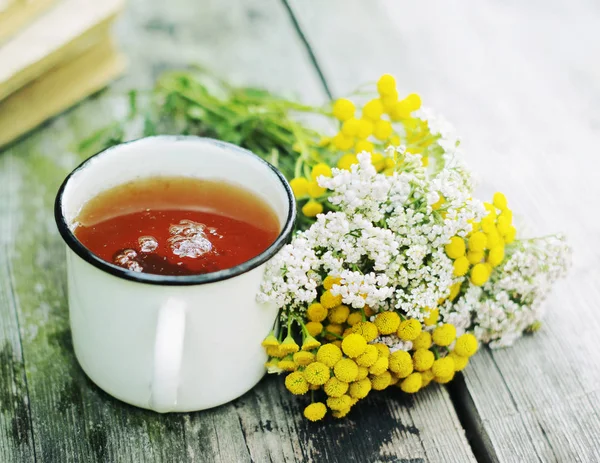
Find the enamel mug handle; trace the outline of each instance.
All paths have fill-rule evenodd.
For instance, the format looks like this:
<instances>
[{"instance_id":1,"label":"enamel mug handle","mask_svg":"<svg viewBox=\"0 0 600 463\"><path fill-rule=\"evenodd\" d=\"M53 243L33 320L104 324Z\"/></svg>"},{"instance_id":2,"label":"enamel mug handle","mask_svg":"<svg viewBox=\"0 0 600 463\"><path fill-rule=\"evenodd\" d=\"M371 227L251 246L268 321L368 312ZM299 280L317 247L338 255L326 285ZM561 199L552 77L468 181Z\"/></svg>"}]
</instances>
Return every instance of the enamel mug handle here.
<instances>
[{"instance_id":1,"label":"enamel mug handle","mask_svg":"<svg viewBox=\"0 0 600 463\"><path fill-rule=\"evenodd\" d=\"M178 299L171 298L159 309L156 331L150 405L153 410L163 413L174 410L177 403L177 392L180 380L180 373L183 354L186 312L186 307L184 302Z\"/></svg>"}]
</instances>

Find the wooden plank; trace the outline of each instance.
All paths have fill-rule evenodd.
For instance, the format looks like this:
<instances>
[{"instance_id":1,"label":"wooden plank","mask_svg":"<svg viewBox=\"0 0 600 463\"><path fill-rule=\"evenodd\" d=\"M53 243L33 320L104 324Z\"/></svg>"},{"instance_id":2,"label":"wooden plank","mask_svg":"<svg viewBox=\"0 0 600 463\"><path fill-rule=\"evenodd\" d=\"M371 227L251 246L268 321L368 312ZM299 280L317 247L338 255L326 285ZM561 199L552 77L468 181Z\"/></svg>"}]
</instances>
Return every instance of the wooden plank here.
<instances>
[{"instance_id":1,"label":"wooden plank","mask_svg":"<svg viewBox=\"0 0 600 463\"><path fill-rule=\"evenodd\" d=\"M91 47L86 53L63 65L55 68L47 74L14 93L0 103L0 147L12 141L40 124L51 117L62 112L84 98L98 91L123 72L125 65L125 59L116 49L111 39L107 38Z\"/></svg>"},{"instance_id":2,"label":"wooden plank","mask_svg":"<svg viewBox=\"0 0 600 463\"><path fill-rule=\"evenodd\" d=\"M600 363L595 340L600 324L598 284L600 277L600 252L594 244L600 234L600 220L594 212L600 188L597 178L598 160L590 150L600 142L598 105L600 68L587 59L600 53L600 12L589 3L554 0L549 2L503 3L488 1L464 4L457 2L400 3L389 0L370 3L368 11L360 0L322 2L293 0L291 5L331 87L337 95L352 91L359 84L387 71L396 74L403 90L421 92L424 101L446 115L460 129L469 164L482 178L481 197L489 197L497 189L506 193L526 236L566 231L575 250L574 267L567 281L559 283L546 304L549 313L541 332L504 351L481 351L464 374L466 387L456 392L466 407L464 413L483 448L484 458L496 461L599 461L600 408L597 387L600 377ZM331 20L344 10L343 21Z\"/></svg>"},{"instance_id":3,"label":"wooden plank","mask_svg":"<svg viewBox=\"0 0 600 463\"><path fill-rule=\"evenodd\" d=\"M315 425L300 416L304 404L283 389L281 378L266 378L257 388L235 402L210 411L178 415L159 415L120 404L93 386L80 370L72 353L65 296L64 247L54 228L51 207L56 189L66 173L81 160L68 146L123 111L124 98L116 97L118 91L134 86L149 86L163 69L196 62L207 63L235 81L261 85L275 90L292 91L310 102L322 101L325 96L282 4L278 0L206 2L200 10L187 0L169 2L134 0L118 30L121 43L131 58L131 72L107 94L83 104L4 153L2 157L23 167L11 175L21 182L18 191L20 207L12 213L19 225L10 239L11 273L18 299L17 308L29 390L36 455L40 461L222 461L430 461L473 461L445 389L433 388L414 401L392 393L375 395L345 421L331 421Z\"/></svg>"},{"instance_id":4,"label":"wooden plank","mask_svg":"<svg viewBox=\"0 0 600 463\"><path fill-rule=\"evenodd\" d=\"M93 0L64 0L48 13L37 20L11 39L0 48L0 100L39 77L59 63L72 59L96 43L106 35L112 22L123 6L123 0L108 0L100 2Z\"/></svg>"},{"instance_id":5,"label":"wooden plank","mask_svg":"<svg viewBox=\"0 0 600 463\"><path fill-rule=\"evenodd\" d=\"M28 1L0 2L0 44L16 33L39 15L43 13L58 0L30 0Z\"/></svg>"},{"instance_id":6,"label":"wooden plank","mask_svg":"<svg viewBox=\"0 0 600 463\"><path fill-rule=\"evenodd\" d=\"M26 462L34 460L30 412L29 414L27 387L24 363L19 334L18 319L16 308L18 301L13 285L10 256L13 250L15 224L13 220L19 207L17 195L19 188L18 182L21 176L17 172L17 163L12 159L0 156L0 199L0 237L0 462Z\"/></svg>"}]
</instances>

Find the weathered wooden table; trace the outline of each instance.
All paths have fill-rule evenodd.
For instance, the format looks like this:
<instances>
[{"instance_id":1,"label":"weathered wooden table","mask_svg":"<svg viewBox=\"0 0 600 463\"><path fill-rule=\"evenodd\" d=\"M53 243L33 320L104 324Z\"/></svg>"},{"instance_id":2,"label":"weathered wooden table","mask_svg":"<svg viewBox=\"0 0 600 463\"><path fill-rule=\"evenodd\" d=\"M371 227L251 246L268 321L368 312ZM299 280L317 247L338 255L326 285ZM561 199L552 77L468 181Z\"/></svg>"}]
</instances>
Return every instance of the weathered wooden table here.
<instances>
[{"instance_id":1,"label":"weathered wooden table","mask_svg":"<svg viewBox=\"0 0 600 463\"><path fill-rule=\"evenodd\" d=\"M597 151L600 141L600 11L591 0L428 2L317 0L131 0L126 16L119 24L118 37L131 61L130 72L107 91L88 100L0 154L0 462L145 462L387 461L394 462L541 461L600 462L600 306L600 187ZM567 231L576 252L570 279L559 284L547 304L549 315L542 331L507 350L480 352L462 377L449 387L434 386L410 399L393 392L374 394L345 420L311 424L302 418L299 402L288 395L277 378L266 378L252 391L232 403L201 413L160 415L126 406L103 393L86 378L75 360L71 346L65 290L64 248L53 223L52 204L59 183L80 160L72 151L73 143L107 122L123 109L122 92L132 87L149 87L160 71L194 62L207 63L235 82L256 84L319 103L329 95L339 96L387 71L396 74L402 90L420 92L425 102L446 114L463 136L471 167L482 175L482 197L501 189L534 233Z\"/></svg>"}]
</instances>

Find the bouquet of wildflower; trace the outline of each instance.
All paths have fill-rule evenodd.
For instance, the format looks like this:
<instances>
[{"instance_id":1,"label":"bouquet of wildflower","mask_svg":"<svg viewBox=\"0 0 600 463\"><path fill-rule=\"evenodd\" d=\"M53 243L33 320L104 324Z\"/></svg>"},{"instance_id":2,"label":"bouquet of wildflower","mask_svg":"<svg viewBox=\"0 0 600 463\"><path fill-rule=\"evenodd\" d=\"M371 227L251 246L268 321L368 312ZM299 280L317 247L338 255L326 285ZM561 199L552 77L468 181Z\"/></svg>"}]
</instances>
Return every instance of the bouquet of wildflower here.
<instances>
[{"instance_id":1,"label":"bouquet of wildflower","mask_svg":"<svg viewBox=\"0 0 600 463\"><path fill-rule=\"evenodd\" d=\"M341 418L372 391L395 385L406 393L415 393L432 382L447 383L466 366L482 341L495 348L512 344L524 331L538 328L542 302L553 281L564 274L569 262L569 250L561 236L519 241L505 195L496 192L490 204L473 198L473 178L462 162L458 144L447 123L420 108L420 100L416 94L399 101L392 76L383 76L378 82L379 97L364 104L360 118L355 118L355 105L348 100L338 100L333 107L333 115L340 120L340 132L319 144L328 150L327 157L308 162L290 182L305 217L314 218L306 229L298 231L294 238L269 264L259 299L277 304L281 311L280 319L283 328L277 337L273 332L263 342L269 357L268 372L286 374L285 385L291 393L301 395L320 390L322 400L313 392L304 413L309 420L321 420L330 409L334 417Z\"/></svg>"},{"instance_id":2,"label":"bouquet of wildflower","mask_svg":"<svg viewBox=\"0 0 600 463\"><path fill-rule=\"evenodd\" d=\"M464 164L457 137L447 122L421 107L421 98L414 93L400 99L393 76L383 75L377 83L377 97L366 100L359 112L354 101L341 99L322 109L304 105L252 88L237 88L204 72L180 71L162 75L150 97L149 109L142 111L135 92L131 93L130 116L97 132L82 143L79 150L92 152L130 138L171 132L215 137L248 148L280 169L289 179L300 209L295 237L268 265L259 299L279 306L281 330L268 334L263 343L269 357L266 365L270 373L285 374L285 387L293 394L310 396L304 414L311 421L321 420L329 409L339 419L368 394L394 385L406 393L415 393L432 382L447 383L466 366L482 342L493 348L509 346L525 332L535 331L540 325L543 301L555 280L564 275L569 265L570 251L561 235L522 240L513 224L513 214L503 193L495 193L490 203L475 199L473 177ZM329 138L298 119L297 113L328 118L338 123L339 131Z\"/></svg>"}]
</instances>

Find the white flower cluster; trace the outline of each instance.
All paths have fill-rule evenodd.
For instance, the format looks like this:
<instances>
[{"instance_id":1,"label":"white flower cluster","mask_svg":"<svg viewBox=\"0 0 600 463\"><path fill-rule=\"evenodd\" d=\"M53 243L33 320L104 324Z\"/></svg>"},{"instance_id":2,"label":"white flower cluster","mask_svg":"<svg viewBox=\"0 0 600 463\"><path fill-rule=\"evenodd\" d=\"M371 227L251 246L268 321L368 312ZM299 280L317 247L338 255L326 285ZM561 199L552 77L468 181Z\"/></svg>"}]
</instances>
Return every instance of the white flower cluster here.
<instances>
[{"instance_id":1,"label":"white flower cluster","mask_svg":"<svg viewBox=\"0 0 600 463\"><path fill-rule=\"evenodd\" d=\"M466 328L472 323L471 328L478 339L494 348L510 346L520 337L525 330L539 321L543 314L543 307L542 303L549 293L552 283L564 275L570 265L571 251L562 236L552 236L519 242L504 264L497 269L490 280L481 288L470 285L464 294L453 304L447 302L441 310L444 321Z\"/></svg>"},{"instance_id":2,"label":"white flower cluster","mask_svg":"<svg viewBox=\"0 0 600 463\"><path fill-rule=\"evenodd\" d=\"M353 165L351 171L334 169L332 178L322 177L318 179L320 185L332 191L329 201L337 211L319 215L316 222L308 230L299 233L268 266L259 300L274 302L285 311L301 311L317 298L317 288L326 275L341 277L341 284L332 286L331 293L341 295L343 303L356 308L362 308L367 304L376 311L383 309L396 309L409 316L422 320L425 307L435 307L439 299L447 297L454 278L452 260L445 255L444 246L453 235L465 236L471 228L470 221L482 219L485 210L481 202L470 199L472 193L466 189L463 177L452 169L430 176L422 165L421 156L405 152L401 147L388 152L403 167L391 176L378 173L372 165L370 153L358 154L359 164ZM443 206L435 211L432 206L440 201L443 195Z\"/></svg>"}]
</instances>

